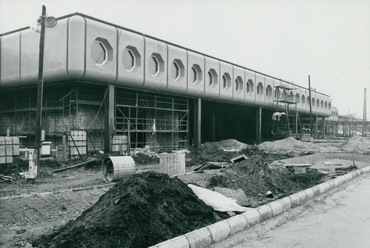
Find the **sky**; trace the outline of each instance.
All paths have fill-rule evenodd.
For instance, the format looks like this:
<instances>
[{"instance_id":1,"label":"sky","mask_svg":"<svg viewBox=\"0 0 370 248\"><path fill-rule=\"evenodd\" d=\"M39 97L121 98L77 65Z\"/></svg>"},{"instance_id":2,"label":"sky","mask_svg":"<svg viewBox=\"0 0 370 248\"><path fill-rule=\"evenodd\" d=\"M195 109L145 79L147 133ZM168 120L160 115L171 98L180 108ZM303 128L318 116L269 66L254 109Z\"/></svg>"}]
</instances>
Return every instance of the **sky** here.
<instances>
[{"instance_id":1,"label":"sky","mask_svg":"<svg viewBox=\"0 0 370 248\"><path fill-rule=\"evenodd\" d=\"M0 34L20 28L34 25L41 14L42 5L46 6L48 15L57 17L78 12L159 38L185 47L271 75L308 88L308 74L311 79L311 86L318 91L331 96L333 106L337 107L340 115L353 114L362 120L364 101L364 89L367 88L367 120L370 119L370 12L370 0L222 0L71 0L0 0Z\"/></svg>"}]
</instances>

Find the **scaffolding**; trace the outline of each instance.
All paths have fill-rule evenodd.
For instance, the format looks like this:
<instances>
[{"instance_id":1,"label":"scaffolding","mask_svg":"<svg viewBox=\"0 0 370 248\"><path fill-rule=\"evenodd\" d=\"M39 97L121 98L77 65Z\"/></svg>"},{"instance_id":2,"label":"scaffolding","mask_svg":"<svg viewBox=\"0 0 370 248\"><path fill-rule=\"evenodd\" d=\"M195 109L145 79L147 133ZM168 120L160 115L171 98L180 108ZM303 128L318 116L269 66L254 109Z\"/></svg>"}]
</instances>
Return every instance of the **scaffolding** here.
<instances>
[{"instance_id":1,"label":"scaffolding","mask_svg":"<svg viewBox=\"0 0 370 248\"><path fill-rule=\"evenodd\" d=\"M298 133L298 128L299 122L297 106L297 100L293 94L294 89L286 86L275 86L274 102L276 102L276 109L284 108L284 112L280 114L285 116L280 120L274 120L274 124L276 123L273 128L273 134L274 138L284 138L289 137ZM293 117L295 121L291 121L291 112L290 114L291 109L290 105L296 105ZM292 125L295 132L292 132ZM280 107L280 103L284 105Z\"/></svg>"},{"instance_id":2,"label":"scaffolding","mask_svg":"<svg viewBox=\"0 0 370 248\"><path fill-rule=\"evenodd\" d=\"M115 134L127 135L129 144L128 146L134 148L140 148L148 146L152 149L161 151L182 149L187 148L188 144L189 130L189 103L187 99L176 97L155 94L147 94L139 92L131 92L126 90L122 91L117 90L116 93L115 130Z\"/></svg>"}]
</instances>

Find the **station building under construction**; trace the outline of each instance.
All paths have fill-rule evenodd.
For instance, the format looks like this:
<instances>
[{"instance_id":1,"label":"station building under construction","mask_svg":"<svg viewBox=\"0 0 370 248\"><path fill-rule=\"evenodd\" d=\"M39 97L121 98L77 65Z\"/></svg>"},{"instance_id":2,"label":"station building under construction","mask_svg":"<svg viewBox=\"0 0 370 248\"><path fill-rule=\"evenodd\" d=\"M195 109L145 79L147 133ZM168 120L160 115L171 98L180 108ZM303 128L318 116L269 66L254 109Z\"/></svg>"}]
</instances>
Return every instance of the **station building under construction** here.
<instances>
[{"instance_id":1,"label":"station building under construction","mask_svg":"<svg viewBox=\"0 0 370 248\"><path fill-rule=\"evenodd\" d=\"M47 28L45 32L43 71L42 126L47 140L52 141L55 146L62 143L64 137L72 132L75 136L81 134L89 151L103 149L107 152L149 146L152 150L165 151L199 146L203 142L233 138L246 143L257 143L283 136L288 132L299 132L302 126L308 127L310 120L310 104L314 118L322 120L331 115L332 103L330 96L314 91L310 97L308 88L189 49L116 25L78 13L58 18L58 24L53 28ZM23 28L0 36L0 136L20 136L25 146L32 146L35 138L40 34L28 28ZM321 121L322 126L315 129L325 130L325 121Z\"/></svg>"}]
</instances>

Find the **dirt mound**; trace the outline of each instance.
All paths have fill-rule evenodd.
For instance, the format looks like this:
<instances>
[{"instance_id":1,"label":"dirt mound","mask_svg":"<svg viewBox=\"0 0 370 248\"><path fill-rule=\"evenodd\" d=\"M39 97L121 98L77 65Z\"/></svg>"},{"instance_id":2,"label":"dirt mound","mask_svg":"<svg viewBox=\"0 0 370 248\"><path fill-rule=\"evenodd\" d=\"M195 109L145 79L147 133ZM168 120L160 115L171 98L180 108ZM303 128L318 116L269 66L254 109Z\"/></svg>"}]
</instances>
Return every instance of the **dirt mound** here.
<instances>
[{"instance_id":1,"label":"dirt mound","mask_svg":"<svg viewBox=\"0 0 370 248\"><path fill-rule=\"evenodd\" d=\"M167 175L153 172L146 172L141 174L136 174L118 183L104 195L100 197L99 201L89 209L85 211L75 220L71 222L52 235L42 238L35 242L38 247L146 247L213 223L216 221L213 209L200 201L188 186L176 178L172 179Z\"/></svg>"},{"instance_id":2,"label":"dirt mound","mask_svg":"<svg viewBox=\"0 0 370 248\"><path fill-rule=\"evenodd\" d=\"M223 170L220 174L213 177L209 181L209 186L212 187L216 186L221 187L225 187L235 189L241 188L247 196L255 196L259 194L263 194L269 191L275 192L276 194L289 192L295 189L296 185L285 179L287 179L289 172L285 169L280 168L278 169L271 169L266 161L260 156L253 156L251 158L236 164L234 164Z\"/></svg>"},{"instance_id":3,"label":"dirt mound","mask_svg":"<svg viewBox=\"0 0 370 248\"><path fill-rule=\"evenodd\" d=\"M258 148L264 150L268 151L285 150L304 150L308 149L310 150L314 150L318 148L317 146L311 143L307 142L302 142L297 140L292 137L289 137L284 139L280 140L264 142L258 145Z\"/></svg>"},{"instance_id":4,"label":"dirt mound","mask_svg":"<svg viewBox=\"0 0 370 248\"><path fill-rule=\"evenodd\" d=\"M366 152L370 152L370 139L366 137L356 136L354 136L340 144L339 147L343 149L345 151L365 153Z\"/></svg>"},{"instance_id":5,"label":"dirt mound","mask_svg":"<svg viewBox=\"0 0 370 248\"><path fill-rule=\"evenodd\" d=\"M216 142L208 142L203 145L210 147L215 146L217 146L216 147L225 151L240 151L248 147L250 147L251 146L233 139L226 139L228 140L224 140Z\"/></svg>"}]
</instances>

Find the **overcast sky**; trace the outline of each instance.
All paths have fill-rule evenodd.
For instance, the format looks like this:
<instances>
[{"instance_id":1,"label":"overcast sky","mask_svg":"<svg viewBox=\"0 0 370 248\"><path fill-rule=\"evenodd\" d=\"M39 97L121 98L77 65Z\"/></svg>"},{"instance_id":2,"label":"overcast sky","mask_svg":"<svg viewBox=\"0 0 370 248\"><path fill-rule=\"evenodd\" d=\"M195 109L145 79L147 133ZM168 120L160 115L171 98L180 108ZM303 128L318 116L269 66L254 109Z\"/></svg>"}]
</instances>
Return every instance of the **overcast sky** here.
<instances>
[{"instance_id":1,"label":"overcast sky","mask_svg":"<svg viewBox=\"0 0 370 248\"><path fill-rule=\"evenodd\" d=\"M222 0L101 0L0 0L0 34L9 31L34 24L41 13L43 3L47 8L47 13L56 17L76 12L82 13L196 50L303 86L308 88L308 75L311 75L311 84L317 91L330 95L341 115L351 113L362 119L365 87L370 92L370 0ZM370 120L369 109L366 114ZM368 96L368 109L370 104Z\"/></svg>"}]
</instances>

